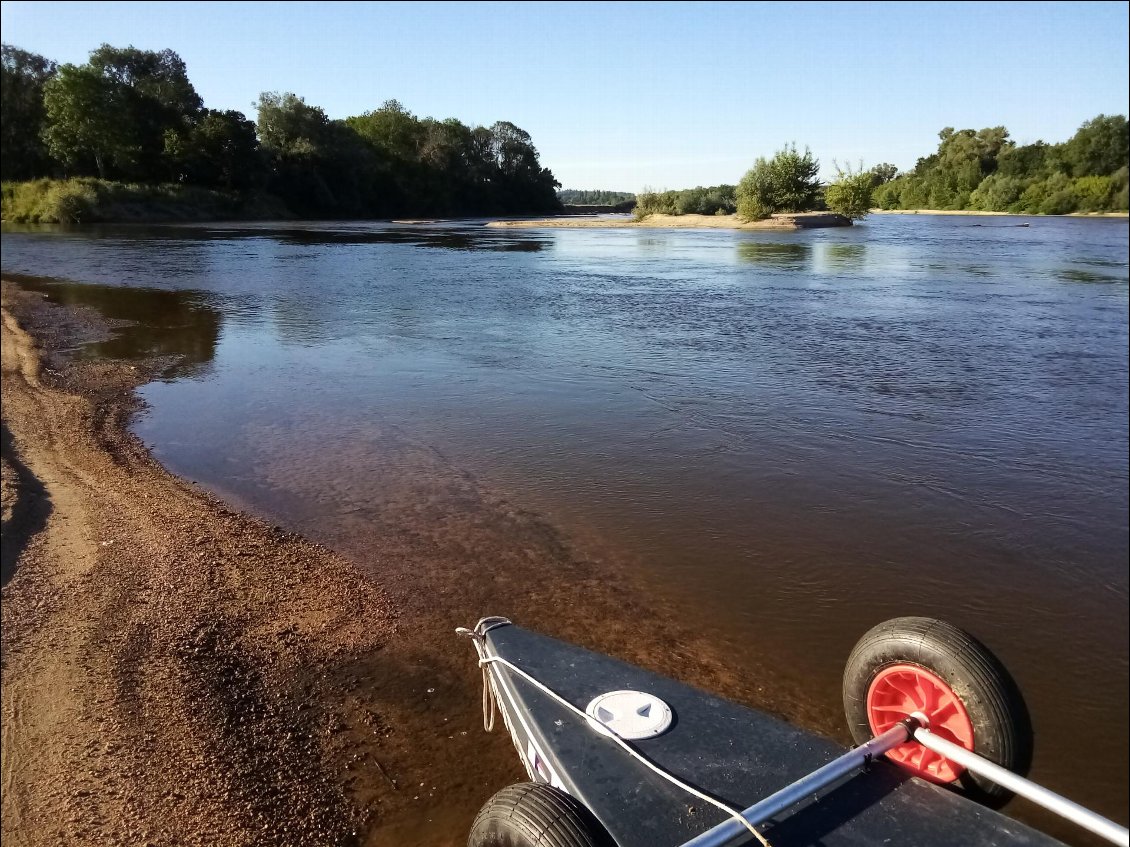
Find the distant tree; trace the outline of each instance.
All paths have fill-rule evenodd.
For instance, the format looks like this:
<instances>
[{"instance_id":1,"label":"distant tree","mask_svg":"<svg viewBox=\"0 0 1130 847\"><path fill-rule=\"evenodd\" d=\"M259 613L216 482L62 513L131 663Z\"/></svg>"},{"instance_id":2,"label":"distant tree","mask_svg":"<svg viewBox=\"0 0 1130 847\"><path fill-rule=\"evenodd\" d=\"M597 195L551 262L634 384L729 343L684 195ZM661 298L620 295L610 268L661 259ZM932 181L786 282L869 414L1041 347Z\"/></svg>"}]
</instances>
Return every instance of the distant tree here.
<instances>
[{"instance_id":1,"label":"distant tree","mask_svg":"<svg viewBox=\"0 0 1130 847\"><path fill-rule=\"evenodd\" d=\"M798 212L811 210L816 206L820 193L819 162L813 158L808 149L802 154L797 151L795 144L790 144L778 151L772 159L759 158L752 169L745 174L736 189L737 211L740 217L750 220L765 218L774 213L787 211Z\"/></svg>"},{"instance_id":2,"label":"distant tree","mask_svg":"<svg viewBox=\"0 0 1130 847\"><path fill-rule=\"evenodd\" d=\"M268 187L292 207L306 214L332 214L339 208L339 201L330 184L330 165L334 131L329 118L321 108L309 105L294 93L263 92L257 104L257 129L260 143L267 157L270 170Z\"/></svg>"},{"instance_id":3,"label":"distant tree","mask_svg":"<svg viewBox=\"0 0 1130 847\"><path fill-rule=\"evenodd\" d=\"M173 170L179 181L221 189L246 189L259 185L265 176L265 166L256 135L256 125L240 112L206 110L195 123L181 131L166 130L165 151L171 161Z\"/></svg>"},{"instance_id":4,"label":"distant tree","mask_svg":"<svg viewBox=\"0 0 1130 847\"><path fill-rule=\"evenodd\" d=\"M739 182L736 191L738 216L746 220L758 220L767 218L776 211L776 185L775 176L770 161L761 156Z\"/></svg>"},{"instance_id":5,"label":"distant tree","mask_svg":"<svg viewBox=\"0 0 1130 847\"><path fill-rule=\"evenodd\" d=\"M498 121L491 126L491 149L495 157L499 197L506 210L526 209L540 211L549 211L561 208L555 192L560 186L549 170L541 168L537 152L528 133L508 121Z\"/></svg>"},{"instance_id":6,"label":"distant tree","mask_svg":"<svg viewBox=\"0 0 1130 847\"><path fill-rule=\"evenodd\" d=\"M165 155L166 132L184 132L197 120L202 110L202 103L188 79L184 63L173 50L148 51L104 45L91 53L89 62L83 66L63 65L44 88L44 101L48 119L45 137L50 151L71 169L89 173L92 163L99 176L152 181L171 178L170 162Z\"/></svg>"},{"instance_id":7,"label":"distant tree","mask_svg":"<svg viewBox=\"0 0 1130 847\"><path fill-rule=\"evenodd\" d=\"M1126 211L1130 208L1130 169L1124 166L1111 175L1111 197L1109 210Z\"/></svg>"},{"instance_id":8,"label":"distant tree","mask_svg":"<svg viewBox=\"0 0 1130 847\"><path fill-rule=\"evenodd\" d=\"M587 190L565 189L557 192L557 197L562 203L572 205L605 205L612 206L635 199L635 194L627 192L600 190Z\"/></svg>"},{"instance_id":9,"label":"distant tree","mask_svg":"<svg viewBox=\"0 0 1130 847\"><path fill-rule=\"evenodd\" d=\"M28 52L8 44L2 44L2 63L0 70L0 176L5 180L27 179L46 174L50 168L50 156L42 137L46 114L43 103L44 86L56 74L56 64L40 55Z\"/></svg>"},{"instance_id":10,"label":"distant tree","mask_svg":"<svg viewBox=\"0 0 1130 847\"><path fill-rule=\"evenodd\" d=\"M402 162L417 162L424 135L424 131L420 121L397 100L391 99L384 102L380 108L355 117L346 118L346 123L354 129L360 136L381 149L389 156Z\"/></svg>"},{"instance_id":11,"label":"distant tree","mask_svg":"<svg viewBox=\"0 0 1130 847\"><path fill-rule=\"evenodd\" d=\"M1045 175L1046 168L1052 164L1053 157L1051 148L1041 140L1029 145L1009 147L1002 149L998 158L996 173L1003 176L1021 179L1030 179Z\"/></svg>"},{"instance_id":12,"label":"distant tree","mask_svg":"<svg viewBox=\"0 0 1130 847\"><path fill-rule=\"evenodd\" d=\"M988 177L971 193L968 204L968 208L984 211L1009 211L1019 201L1030 181L998 171Z\"/></svg>"},{"instance_id":13,"label":"distant tree","mask_svg":"<svg viewBox=\"0 0 1130 847\"><path fill-rule=\"evenodd\" d=\"M1064 157L1072 176L1108 176L1127 164L1130 157L1130 141L1126 116L1119 115L1110 116L1101 115L1083 124L1072 138L1064 146Z\"/></svg>"},{"instance_id":14,"label":"distant tree","mask_svg":"<svg viewBox=\"0 0 1130 847\"><path fill-rule=\"evenodd\" d=\"M842 168L834 161L837 175L836 180L825 187L824 194L825 203L830 211L853 220L861 219L868 214L873 205L874 171L865 171L861 162L858 169L853 171L849 164Z\"/></svg>"},{"instance_id":15,"label":"distant tree","mask_svg":"<svg viewBox=\"0 0 1130 847\"><path fill-rule=\"evenodd\" d=\"M898 174L898 167L889 163L882 163L871 168L869 172L872 177L872 185L876 188L896 178Z\"/></svg>"},{"instance_id":16,"label":"distant tree","mask_svg":"<svg viewBox=\"0 0 1130 847\"><path fill-rule=\"evenodd\" d=\"M47 121L44 138L50 151L71 173L87 174L94 172L102 179L133 167L136 148L127 124L119 119L111 86L98 72L88 66L66 64L59 68L55 77L46 84L44 98Z\"/></svg>"},{"instance_id":17,"label":"distant tree","mask_svg":"<svg viewBox=\"0 0 1130 847\"><path fill-rule=\"evenodd\" d=\"M1113 188L1112 181L1109 176L1090 175L1077 178L1072 184L1072 192L1077 201L1076 211L1087 212L1095 212L1109 209Z\"/></svg>"},{"instance_id":18,"label":"distant tree","mask_svg":"<svg viewBox=\"0 0 1130 847\"><path fill-rule=\"evenodd\" d=\"M257 133L263 147L278 154L306 154L317 148L324 140L330 120L321 108L308 105L303 98L293 93L262 92L257 103Z\"/></svg>"},{"instance_id":19,"label":"distant tree","mask_svg":"<svg viewBox=\"0 0 1130 847\"><path fill-rule=\"evenodd\" d=\"M633 211L638 220L652 214L680 215L693 214L709 215L732 214L736 211L735 185L720 185L712 187L698 187L691 189L657 192L647 189L639 194Z\"/></svg>"}]
</instances>

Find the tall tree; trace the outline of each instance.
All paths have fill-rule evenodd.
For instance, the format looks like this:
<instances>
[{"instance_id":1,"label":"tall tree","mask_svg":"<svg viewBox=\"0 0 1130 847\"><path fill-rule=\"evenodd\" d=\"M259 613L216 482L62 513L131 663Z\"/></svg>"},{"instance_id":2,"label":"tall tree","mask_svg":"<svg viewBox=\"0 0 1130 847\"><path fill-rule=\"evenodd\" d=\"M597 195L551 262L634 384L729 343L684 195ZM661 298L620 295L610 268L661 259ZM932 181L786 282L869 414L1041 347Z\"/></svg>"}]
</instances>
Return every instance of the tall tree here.
<instances>
[{"instance_id":1,"label":"tall tree","mask_svg":"<svg viewBox=\"0 0 1130 847\"><path fill-rule=\"evenodd\" d=\"M807 147L802 155L797 150L795 144L789 144L778 151L772 159L759 158L738 184L736 191L737 211L740 217L750 220L765 218L774 213L787 211L800 212L815 208L820 191L819 162L814 159Z\"/></svg>"},{"instance_id":2,"label":"tall tree","mask_svg":"<svg viewBox=\"0 0 1130 847\"><path fill-rule=\"evenodd\" d=\"M1076 177L1109 175L1129 164L1130 153L1127 118L1121 115L1108 116L1101 115L1084 123L1072 138L1065 144L1064 157L1071 171L1071 175Z\"/></svg>"},{"instance_id":3,"label":"tall tree","mask_svg":"<svg viewBox=\"0 0 1130 847\"><path fill-rule=\"evenodd\" d=\"M88 173L92 162L99 176L152 181L172 178L170 158L166 154L165 143L168 133L183 133L197 121L202 111L201 101L188 79L183 61L172 50L150 51L104 45L91 53L90 61L83 66L64 65L45 87L44 100L49 122L45 135L50 151L71 169Z\"/></svg>"},{"instance_id":4,"label":"tall tree","mask_svg":"<svg viewBox=\"0 0 1130 847\"><path fill-rule=\"evenodd\" d=\"M0 175L5 180L19 180L44 175L50 168L50 158L47 148L41 137L46 115L43 103L43 91L45 84L56 74L56 64L44 57L4 43L0 49L2 60L0 67Z\"/></svg>"},{"instance_id":5,"label":"tall tree","mask_svg":"<svg viewBox=\"0 0 1130 847\"><path fill-rule=\"evenodd\" d=\"M259 146L254 122L247 119L243 113L232 110L225 111L205 110L195 123L181 131L167 130L164 147L178 181L220 189L247 189L259 185L265 176L265 167Z\"/></svg>"}]
</instances>

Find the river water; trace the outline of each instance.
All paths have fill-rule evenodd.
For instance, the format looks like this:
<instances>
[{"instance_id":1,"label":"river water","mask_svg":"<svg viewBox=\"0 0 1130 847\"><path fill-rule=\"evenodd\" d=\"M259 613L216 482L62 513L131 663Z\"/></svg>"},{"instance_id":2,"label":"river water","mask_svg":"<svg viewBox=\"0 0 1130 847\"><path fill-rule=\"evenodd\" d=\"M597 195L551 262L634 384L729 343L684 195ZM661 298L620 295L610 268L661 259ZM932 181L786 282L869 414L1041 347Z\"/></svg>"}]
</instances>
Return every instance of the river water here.
<instances>
[{"instance_id":1,"label":"river water","mask_svg":"<svg viewBox=\"0 0 1130 847\"><path fill-rule=\"evenodd\" d=\"M89 304L131 323L87 355L175 354L163 378L140 389L148 407L135 429L163 463L234 501L338 547L380 577L381 538L422 546L459 526L466 481L537 515L614 579L622 573L696 629L736 668L764 668L789 695L775 703L785 714L829 733L840 725L839 673L855 639L881 619L914 613L944 618L974 633L1006 663L1025 695L1037 735L1033 777L1125 824L1127 818L1128 542L1128 228L1125 220L876 216L853 228L788 233L631 229L498 230L472 222L414 225L353 223L3 229L3 269L65 301ZM490 569L492 549L467 546L465 558Z\"/></svg>"}]
</instances>

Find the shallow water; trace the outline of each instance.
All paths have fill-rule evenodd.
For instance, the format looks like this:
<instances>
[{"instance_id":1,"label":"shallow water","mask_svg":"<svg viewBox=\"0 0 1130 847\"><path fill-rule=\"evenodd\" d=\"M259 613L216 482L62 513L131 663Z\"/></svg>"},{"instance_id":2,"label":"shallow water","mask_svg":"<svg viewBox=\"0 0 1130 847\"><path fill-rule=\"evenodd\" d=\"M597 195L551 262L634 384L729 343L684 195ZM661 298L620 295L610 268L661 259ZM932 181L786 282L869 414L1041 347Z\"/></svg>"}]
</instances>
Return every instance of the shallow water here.
<instances>
[{"instance_id":1,"label":"shallow water","mask_svg":"<svg viewBox=\"0 0 1130 847\"><path fill-rule=\"evenodd\" d=\"M182 360L141 392L149 407L135 429L170 468L345 550L379 574L379 555L369 545L382 532L429 536L442 514L460 511L462 490L443 481L461 474L544 518L611 572L624 570L702 629L737 667L768 668L835 727L839 718L839 675L850 646L873 623L906 613L939 616L972 631L1006 662L1026 696L1037 734L1034 777L1124 823L1127 818L1128 237L1125 220L996 219L890 216L848 229L789 234L666 230L491 230L473 222L420 226L348 224L3 229L3 271L38 277L55 298L94 305L115 318L137 321L90 355L182 354Z\"/></svg>"}]
</instances>

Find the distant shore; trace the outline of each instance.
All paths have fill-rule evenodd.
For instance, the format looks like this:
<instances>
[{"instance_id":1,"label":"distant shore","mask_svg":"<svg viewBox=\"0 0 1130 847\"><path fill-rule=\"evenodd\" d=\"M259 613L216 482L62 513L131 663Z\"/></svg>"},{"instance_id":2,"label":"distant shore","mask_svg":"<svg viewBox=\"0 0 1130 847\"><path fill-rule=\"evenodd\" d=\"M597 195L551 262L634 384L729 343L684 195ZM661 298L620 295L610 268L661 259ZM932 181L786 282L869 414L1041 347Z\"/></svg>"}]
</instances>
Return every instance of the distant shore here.
<instances>
[{"instance_id":1,"label":"distant shore","mask_svg":"<svg viewBox=\"0 0 1130 847\"><path fill-rule=\"evenodd\" d=\"M652 214L638 220L625 217L621 219L560 217L551 218L491 221L486 226L500 228L713 228L719 229L796 231L800 229L851 226L852 222L847 218L830 212L806 212L798 213L776 214L765 220L741 222L736 215L668 215Z\"/></svg>"},{"instance_id":2,"label":"distant shore","mask_svg":"<svg viewBox=\"0 0 1130 847\"><path fill-rule=\"evenodd\" d=\"M869 214L880 215L930 215L953 216L1002 216L1025 217L1078 217L1101 218L1127 218L1130 214L1126 212L1093 212L1089 213L1077 212L1066 215L1040 215L1028 213L1015 213L999 211L959 210L936 210L932 209L900 210L872 209Z\"/></svg>"}]
</instances>

